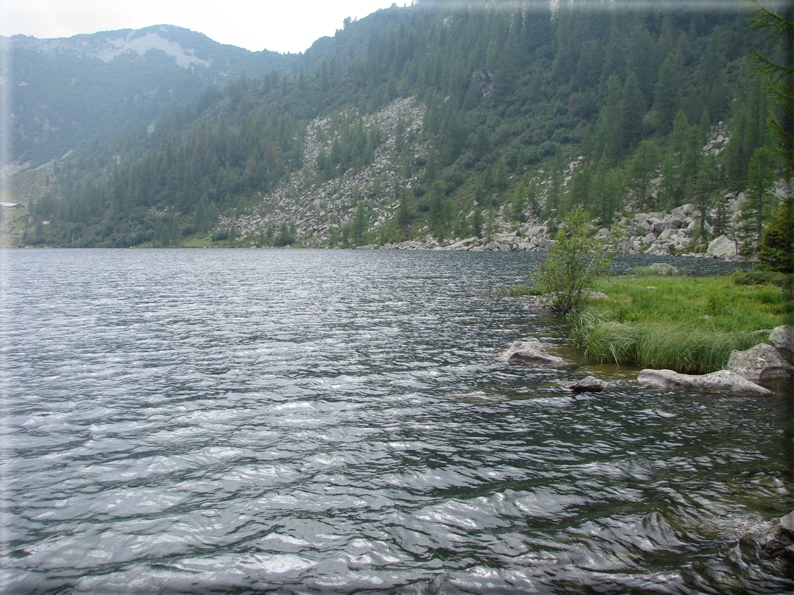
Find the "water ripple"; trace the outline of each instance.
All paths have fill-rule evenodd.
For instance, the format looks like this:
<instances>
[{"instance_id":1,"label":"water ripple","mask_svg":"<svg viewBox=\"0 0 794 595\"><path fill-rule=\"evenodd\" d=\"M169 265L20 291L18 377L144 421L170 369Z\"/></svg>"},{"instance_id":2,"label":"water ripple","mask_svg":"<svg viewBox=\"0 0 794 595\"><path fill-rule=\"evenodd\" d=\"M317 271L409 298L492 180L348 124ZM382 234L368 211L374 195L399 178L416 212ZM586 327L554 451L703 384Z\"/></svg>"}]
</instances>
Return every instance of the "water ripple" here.
<instances>
[{"instance_id":1,"label":"water ripple","mask_svg":"<svg viewBox=\"0 0 794 595\"><path fill-rule=\"evenodd\" d=\"M2 312L3 453L2 584L3 592L284 592L511 593L590 591L673 592L778 592L794 590L794 584L738 538L755 525L794 508L794 406L789 395L762 400L674 394L637 385L625 370L614 374L617 388L605 394L573 396L566 388L582 371L513 367L500 357L509 342L534 336L561 346L566 331L556 319L525 308L521 301L494 297L493 289L528 281L537 262L529 255L269 250L40 251L3 252L5 289Z\"/></svg>"}]
</instances>

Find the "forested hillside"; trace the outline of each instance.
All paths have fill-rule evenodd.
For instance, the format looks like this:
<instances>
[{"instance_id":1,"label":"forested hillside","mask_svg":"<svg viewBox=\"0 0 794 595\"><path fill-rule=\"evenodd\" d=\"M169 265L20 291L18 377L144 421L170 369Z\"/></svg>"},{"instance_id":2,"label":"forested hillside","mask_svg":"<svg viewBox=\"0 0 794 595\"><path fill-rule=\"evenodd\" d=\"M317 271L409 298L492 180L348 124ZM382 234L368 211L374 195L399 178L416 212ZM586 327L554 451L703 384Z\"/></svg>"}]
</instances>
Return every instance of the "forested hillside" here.
<instances>
[{"instance_id":1,"label":"forested hillside","mask_svg":"<svg viewBox=\"0 0 794 595\"><path fill-rule=\"evenodd\" d=\"M776 203L772 185L778 175L767 124L770 109L762 83L751 62L746 10L609 9L609 2L562 2L556 10L507 2L482 5L421 1L409 7L388 9L351 24L314 48L316 59L296 74L241 78L221 91L213 90L147 129L103 140L81 155L55 163L50 190L31 205L24 243L66 246L277 245L342 246L399 242L432 235L437 244L509 230L520 235L537 223L552 231L565 213L581 204L589 210L596 225L607 227L634 211L665 211L690 203L699 225L692 231L692 250L727 229L726 194L745 191L731 206L740 210L733 234L752 253ZM755 44L771 54L778 50L759 36Z\"/></svg>"}]
</instances>

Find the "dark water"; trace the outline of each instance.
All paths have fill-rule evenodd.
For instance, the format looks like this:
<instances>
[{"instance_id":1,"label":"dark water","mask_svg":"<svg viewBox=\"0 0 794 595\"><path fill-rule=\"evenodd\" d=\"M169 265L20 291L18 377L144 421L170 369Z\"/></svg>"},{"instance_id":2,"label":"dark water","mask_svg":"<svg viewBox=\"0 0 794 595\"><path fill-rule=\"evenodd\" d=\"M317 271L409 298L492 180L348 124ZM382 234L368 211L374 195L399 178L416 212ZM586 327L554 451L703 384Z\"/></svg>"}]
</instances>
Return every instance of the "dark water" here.
<instances>
[{"instance_id":1,"label":"dark water","mask_svg":"<svg viewBox=\"0 0 794 595\"><path fill-rule=\"evenodd\" d=\"M514 339L535 337L563 346L565 329L554 319L527 309L521 301L494 297L493 289L526 281L535 263L529 255L320 251L71 251L3 251L2 355L3 429L2 592L328 592L473 593L556 592L794 592L794 585L739 536L794 507L794 399L782 394L762 400L654 390L635 384L636 371L601 368L597 373L618 381L618 389L593 396L573 397L565 387L594 369L539 370L508 365L499 356ZM718 264L689 261L692 268Z\"/></svg>"}]
</instances>

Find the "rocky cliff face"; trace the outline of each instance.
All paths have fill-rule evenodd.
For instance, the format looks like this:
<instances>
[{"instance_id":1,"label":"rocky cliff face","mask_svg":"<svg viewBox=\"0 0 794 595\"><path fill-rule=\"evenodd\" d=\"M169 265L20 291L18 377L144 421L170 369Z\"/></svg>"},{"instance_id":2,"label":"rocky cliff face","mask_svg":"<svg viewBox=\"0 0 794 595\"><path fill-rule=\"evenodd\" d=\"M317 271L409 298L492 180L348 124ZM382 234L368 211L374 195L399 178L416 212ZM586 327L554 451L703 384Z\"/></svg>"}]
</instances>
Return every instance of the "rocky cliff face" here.
<instances>
[{"instance_id":1,"label":"rocky cliff face","mask_svg":"<svg viewBox=\"0 0 794 595\"><path fill-rule=\"evenodd\" d=\"M349 170L340 177L322 182L317 164L319 152L330 152L336 136L330 133L330 117L315 119L307 125L302 169L291 176L290 180L281 184L248 214L234 221L227 217L220 221L220 228L235 225L239 234L252 240L266 229L278 229L283 223L293 227L302 244L308 246L326 246L334 232L352 220L356 206L356 195L366 200L369 207L370 231L375 232L393 217L397 208L396 191L410 190L419 181L424 169L419 167L407 178L402 176L394 156L398 124L402 129L402 136L409 144L415 160L425 157L426 148L416 140L423 126L425 107L416 98L397 99L375 114L363 117L365 129L377 125L383 134L383 141L375 150L372 162L359 171Z\"/></svg>"}]
</instances>

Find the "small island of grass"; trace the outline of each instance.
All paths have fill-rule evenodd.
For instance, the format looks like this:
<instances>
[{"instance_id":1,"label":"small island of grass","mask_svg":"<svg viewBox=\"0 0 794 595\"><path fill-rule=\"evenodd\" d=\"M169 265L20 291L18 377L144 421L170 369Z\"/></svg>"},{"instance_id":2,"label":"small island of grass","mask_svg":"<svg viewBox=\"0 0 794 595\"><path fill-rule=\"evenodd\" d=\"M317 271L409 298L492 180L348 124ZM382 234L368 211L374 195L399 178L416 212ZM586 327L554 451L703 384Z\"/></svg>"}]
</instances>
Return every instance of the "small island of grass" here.
<instances>
[{"instance_id":1,"label":"small island of grass","mask_svg":"<svg viewBox=\"0 0 794 595\"><path fill-rule=\"evenodd\" d=\"M748 349L767 340L771 329L790 322L794 309L794 304L784 298L783 291L773 276L755 277L745 273L731 276L690 277L673 276L600 278L594 281L593 288L607 295L607 299L590 299L568 316L573 326L571 336L574 344L583 349L590 360L602 363L630 364L648 368L669 369L687 373L707 373L722 369L726 364L732 351Z\"/></svg>"}]
</instances>

